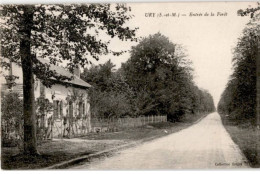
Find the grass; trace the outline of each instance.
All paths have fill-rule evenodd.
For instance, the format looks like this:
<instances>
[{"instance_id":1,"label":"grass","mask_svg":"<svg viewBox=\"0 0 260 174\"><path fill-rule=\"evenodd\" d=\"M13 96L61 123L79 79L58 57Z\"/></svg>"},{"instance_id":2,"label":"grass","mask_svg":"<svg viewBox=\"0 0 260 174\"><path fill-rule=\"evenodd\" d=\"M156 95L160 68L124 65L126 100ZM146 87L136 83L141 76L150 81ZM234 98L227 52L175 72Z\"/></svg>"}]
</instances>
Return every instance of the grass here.
<instances>
[{"instance_id":1,"label":"grass","mask_svg":"<svg viewBox=\"0 0 260 174\"><path fill-rule=\"evenodd\" d=\"M2 147L1 152L2 157L1 158L2 169L8 169L6 170L15 169L38 169L43 168L68 160L85 155L86 155L112 148L125 144L148 138L155 137L160 137L179 131L192 125L193 123L207 115L208 114L199 114L193 115L186 116L178 122L173 123L169 122L159 123L153 123L148 125L120 130L119 132L113 132L91 133L84 137L79 138L75 139L66 140L46 141L39 145L38 149L41 155L37 157L25 156L20 154L18 148L14 147L6 148Z\"/></svg>"},{"instance_id":2,"label":"grass","mask_svg":"<svg viewBox=\"0 0 260 174\"><path fill-rule=\"evenodd\" d=\"M146 138L154 137L158 137L177 132L192 125L194 122L203 117L207 115L208 114L197 114L195 115L188 115L184 117L178 122L173 123L171 122L151 123L149 125L132 128L128 128L121 130L118 132L107 132L95 133L91 133L84 137L82 138L84 139L97 140L121 140L123 139L127 141L135 141L140 140Z\"/></svg>"},{"instance_id":3,"label":"grass","mask_svg":"<svg viewBox=\"0 0 260 174\"><path fill-rule=\"evenodd\" d=\"M38 148L41 155L37 157L25 156L19 154L19 150L16 148L2 148L1 155L2 153L2 169L35 169L47 167L57 163L75 158L81 156L94 153L100 151L114 147L126 143L123 141L114 141L110 142L102 141L90 141L74 142L63 140L58 141L47 141L42 143Z\"/></svg>"},{"instance_id":4,"label":"grass","mask_svg":"<svg viewBox=\"0 0 260 174\"><path fill-rule=\"evenodd\" d=\"M222 121L226 129L235 143L237 144L244 154L248 160L250 164L251 167L255 168L259 168L260 166L260 130L257 130L252 121L248 120L237 120L230 118L226 117L222 115Z\"/></svg>"}]
</instances>

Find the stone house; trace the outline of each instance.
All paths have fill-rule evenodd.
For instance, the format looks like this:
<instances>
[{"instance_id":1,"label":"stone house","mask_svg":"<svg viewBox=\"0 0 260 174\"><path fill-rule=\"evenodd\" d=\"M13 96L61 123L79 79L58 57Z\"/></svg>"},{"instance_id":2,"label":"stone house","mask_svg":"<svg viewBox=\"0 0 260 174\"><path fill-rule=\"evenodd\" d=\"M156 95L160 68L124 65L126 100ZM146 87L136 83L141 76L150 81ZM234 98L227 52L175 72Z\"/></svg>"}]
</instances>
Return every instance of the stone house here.
<instances>
[{"instance_id":1,"label":"stone house","mask_svg":"<svg viewBox=\"0 0 260 174\"><path fill-rule=\"evenodd\" d=\"M61 138L65 137L69 138L77 136L83 135L91 131L91 122L90 107L88 95L88 91L91 85L81 79L80 78L80 70L78 69L74 71L74 74L72 74L64 68L60 66L51 65L50 68L51 70L55 70L58 74L69 77L74 76L74 79L70 81L56 81L54 85L50 89L44 86L39 79L35 78L35 96L36 104L37 128L37 132L41 138L45 139L56 138ZM22 70L16 63L12 63L9 71L3 71L3 75L1 77L1 91L3 94L10 91L17 92L22 99L23 94L22 85L23 87ZM3 77L6 75L13 75L19 77L18 79L15 79L15 84L7 86L8 79ZM44 63L48 63L48 61L44 59L38 59ZM50 106L48 107L42 107L45 106Z\"/></svg>"}]
</instances>

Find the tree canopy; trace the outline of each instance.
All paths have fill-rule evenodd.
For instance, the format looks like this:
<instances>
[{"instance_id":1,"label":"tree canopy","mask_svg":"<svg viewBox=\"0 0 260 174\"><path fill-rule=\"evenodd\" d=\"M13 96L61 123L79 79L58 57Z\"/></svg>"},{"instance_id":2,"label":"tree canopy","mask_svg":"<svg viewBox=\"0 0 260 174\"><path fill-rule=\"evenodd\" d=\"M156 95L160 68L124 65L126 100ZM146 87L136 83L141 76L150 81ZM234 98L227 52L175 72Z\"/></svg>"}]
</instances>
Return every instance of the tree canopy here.
<instances>
[{"instance_id":1,"label":"tree canopy","mask_svg":"<svg viewBox=\"0 0 260 174\"><path fill-rule=\"evenodd\" d=\"M234 50L233 65L233 73L230 77L230 79L221 97L220 101L218 105L218 110L223 113L230 114L239 120L243 120L243 118L250 119L255 119L256 112L256 79L257 81L256 72L257 58L260 40L259 36L260 30L259 31L260 25L259 23L260 19L259 7L254 9L248 9L244 11L238 11L242 16L247 14L251 14L251 21L247 25L243 31L242 36L238 40L237 44Z\"/></svg>"},{"instance_id":2,"label":"tree canopy","mask_svg":"<svg viewBox=\"0 0 260 174\"><path fill-rule=\"evenodd\" d=\"M133 17L127 13L132 9L123 4L112 5L108 4L92 4L86 5L82 4L78 5L74 4L70 5L45 5L6 5L2 7L1 17L4 21L1 26L1 56L10 60L6 61L2 59L2 64L5 68L9 68L9 61L21 63L21 42L25 37L25 31L29 29L30 37L30 46L33 63L33 73L47 85L52 82L48 79L54 78L59 80L72 78L63 76L49 69L51 63L55 65L59 63L66 62L66 66L71 72L80 65L83 67L94 59L99 60L100 56L106 54L110 53L114 55L119 55L124 52L117 52L107 49L110 41L100 38L105 34L111 38L116 37L123 41L128 40L135 41L135 29L130 29L125 23ZM51 60L49 64L45 64L36 59L39 57Z\"/></svg>"},{"instance_id":3,"label":"tree canopy","mask_svg":"<svg viewBox=\"0 0 260 174\"><path fill-rule=\"evenodd\" d=\"M159 33L151 35L141 40L139 44L133 47L130 52L130 57L126 63L123 63L121 68L117 71L113 70L113 64L109 61L103 65L96 66L85 70L83 75L85 80L94 86L93 90L96 91L92 99L92 108L98 108L97 110L98 111L109 109L110 117L116 116L134 116L147 115L164 114L168 116L168 120L172 121L177 120L186 114L201 112L210 112L215 109L212 97L209 93L198 88L193 81L191 62L185 58L185 53L180 45L174 44L165 36ZM120 115L112 114L111 110L118 110L118 108L123 109L125 113ZM114 105L108 109L109 106L105 101L109 101L112 97ZM100 116L105 114L98 112ZM104 99L104 104L100 103Z\"/></svg>"},{"instance_id":4,"label":"tree canopy","mask_svg":"<svg viewBox=\"0 0 260 174\"><path fill-rule=\"evenodd\" d=\"M89 63L94 59L98 60L101 55L107 54L120 55L124 51L116 52L108 48L110 40L104 40L106 35L109 39L116 37L123 41L129 40L136 41L135 34L136 28L130 29L127 25L127 21L133 17L127 13L132 9L123 4L67 4L61 5L40 4L38 5L5 5L1 7L1 30L0 34L1 40L1 55L4 59L1 60L1 66L8 69L10 66L10 62L14 62L22 66L23 76L23 91L24 137L24 153L34 155L38 155L36 139L34 86L34 77L40 79L43 84L49 87L57 81L64 80L70 80L74 77L69 77L59 74L54 70L49 69L51 64L56 65L60 63L66 63L65 67L71 72L80 66L84 66ZM38 58L48 59L50 63L43 63Z\"/></svg>"}]
</instances>

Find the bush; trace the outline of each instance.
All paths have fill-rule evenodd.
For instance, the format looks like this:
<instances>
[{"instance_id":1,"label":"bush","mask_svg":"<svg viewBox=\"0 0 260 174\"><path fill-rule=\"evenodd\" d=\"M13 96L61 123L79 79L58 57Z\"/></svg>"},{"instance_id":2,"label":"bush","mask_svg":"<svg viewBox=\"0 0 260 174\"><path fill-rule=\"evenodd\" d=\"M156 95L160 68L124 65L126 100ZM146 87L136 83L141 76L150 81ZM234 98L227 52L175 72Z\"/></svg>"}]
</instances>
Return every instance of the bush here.
<instances>
[{"instance_id":1,"label":"bush","mask_svg":"<svg viewBox=\"0 0 260 174\"><path fill-rule=\"evenodd\" d=\"M15 146L20 144L20 140L23 139L23 128L22 130L23 122L23 102L19 97L18 93L11 92L9 93L0 95L2 96L1 100L2 100L1 108L2 118L1 122L2 130L2 145L5 146Z\"/></svg>"}]
</instances>

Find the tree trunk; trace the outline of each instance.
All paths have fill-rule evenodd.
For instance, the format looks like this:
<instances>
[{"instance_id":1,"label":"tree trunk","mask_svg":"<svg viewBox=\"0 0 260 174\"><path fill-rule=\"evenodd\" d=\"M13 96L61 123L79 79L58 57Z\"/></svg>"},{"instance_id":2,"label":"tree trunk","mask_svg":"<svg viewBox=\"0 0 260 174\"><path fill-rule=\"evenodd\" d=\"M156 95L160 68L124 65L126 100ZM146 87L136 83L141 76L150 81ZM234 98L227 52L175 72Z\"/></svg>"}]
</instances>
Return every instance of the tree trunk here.
<instances>
[{"instance_id":1,"label":"tree trunk","mask_svg":"<svg viewBox=\"0 0 260 174\"><path fill-rule=\"evenodd\" d=\"M256 110L256 120L257 128L260 129L260 41L258 36L257 45L258 46L256 58L257 59L256 66L256 82L257 80L256 85L257 85L256 87L257 93L256 98L257 96L256 103L257 101Z\"/></svg>"},{"instance_id":2,"label":"tree trunk","mask_svg":"<svg viewBox=\"0 0 260 174\"><path fill-rule=\"evenodd\" d=\"M256 67L256 87L257 93L256 98L257 96L256 103L256 117L257 131L256 129L257 138L256 142L260 142L260 42L259 35L260 33L258 29L257 34L257 51L256 60L257 58ZM258 152L260 152L260 143L256 143L256 157L258 164L260 163L260 159L259 155L260 155Z\"/></svg>"},{"instance_id":3,"label":"tree trunk","mask_svg":"<svg viewBox=\"0 0 260 174\"><path fill-rule=\"evenodd\" d=\"M22 35L22 37L20 43L20 51L22 64L23 78L23 102L24 124L24 153L28 155L37 155L38 153L37 149L36 128L35 110L34 93L34 85L33 68L33 64L31 52L31 31L33 20L33 6L26 5L25 7L24 5L24 11L22 25L20 31Z\"/></svg>"}]
</instances>

